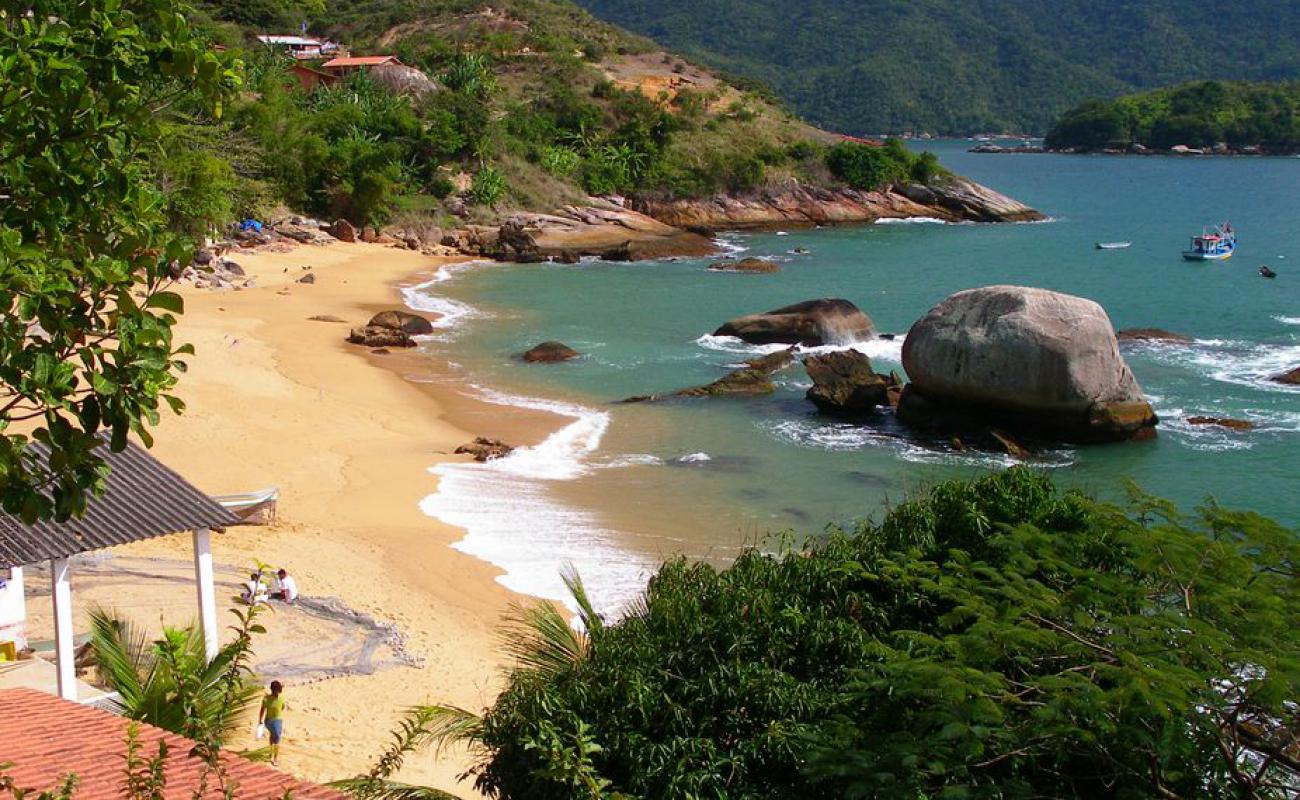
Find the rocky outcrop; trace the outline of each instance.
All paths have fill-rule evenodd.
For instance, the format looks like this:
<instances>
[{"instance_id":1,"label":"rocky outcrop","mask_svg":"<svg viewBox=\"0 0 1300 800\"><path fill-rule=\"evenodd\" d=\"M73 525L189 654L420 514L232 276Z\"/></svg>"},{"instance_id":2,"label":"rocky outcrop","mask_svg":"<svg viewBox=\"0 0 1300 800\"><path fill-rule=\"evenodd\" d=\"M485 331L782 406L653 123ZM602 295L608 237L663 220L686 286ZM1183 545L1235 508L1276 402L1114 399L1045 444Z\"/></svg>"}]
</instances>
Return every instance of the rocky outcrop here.
<instances>
[{"instance_id":1,"label":"rocky outcrop","mask_svg":"<svg viewBox=\"0 0 1300 800\"><path fill-rule=\"evenodd\" d=\"M507 456L513 451L514 447L499 440L483 437L477 437L471 442L457 447L454 453L471 455L475 461L482 463Z\"/></svg>"},{"instance_id":2,"label":"rocky outcrop","mask_svg":"<svg viewBox=\"0 0 1300 800\"><path fill-rule=\"evenodd\" d=\"M683 389L667 394L640 395L627 398L621 402L630 403L657 401L675 397L749 396L774 393L776 387L771 378L774 374L792 365L794 361L794 350L791 348L746 361L744 367L732 371L717 380L705 385Z\"/></svg>"},{"instance_id":3,"label":"rocky outcrop","mask_svg":"<svg viewBox=\"0 0 1300 800\"><path fill-rule=\"evenodd\" d=\"M706 231L866 223L881 219L928 217L947 221L1014 222L1042 220L1042 214L1006 196L967 179L954 176L938 180L929 185L908 185L867 192L843 188L828 188L806 185L795 180L749 193L716 196L702 199L638 198L631 203L634 209L661 222L680 228Z\"/></svg>"},{"instance_id":4,"label":"rocky outcrop","mask_svg":"<svg viewBox=\"0 0 1300 800\"><path fill-rule=\"evenodd\" d=\"M397 329L409 335L424 335L431 334L434 329L432 323L424 317L408 312L400 310L387 310L374 315L368 323L368 326Z\"/></svg>"},{"instance_id":5,"label":"rocky outcrop","mask_svg":"<svg viewBox=\"0 0 1300 800\"><path fill-rule=\"evenodd\" d=\"M898 410L899 419L910 425L945 432L996 427L1053 440L1087 442L1146 438L1153 435L1157 418L1120 353L1114 330L1105 311L1094 301L1041 289L1013 286L994 286L959 292L944 300L913 325L903 346L903 366L912 382L904 389Z\"/></svg>"},{"instance_id":6,"label":"rocky outcrop","mask_svg":"<svg viewBox=\"0 0 1300 800\"><path fill-rule=\"evenodd\" d=\"M1187 418L1187 422L1192 425L1201 426L1213 426L1242 431L1251 430L1256 427L1254 423L1247 420L1206 416L1194 416Z\"/></svg>"},{"instance_id":7,"label":"rocky outcrop","mask_svg":"<svg viewBox=\"0 0 1300 800\"><path fill-rule=\"evenodd\" d=\"M1286 385L1300 385L1300 366L1288 371L1271 377L1270 380L1274 382Z\"/></svg>"},{"instance_id":8,"label":"rocky outcrop","mask_svg":"<svg viewBox=\"0 0 1300 800\"><path fill-rule=\"evenodd\" d=\"M713 333L718 336L734 336L750 343L763 344L779 343L818 346L829 344L846 344L871 338L875 331L871 319L848 300L834 298L824 298L806 301L759 314L752 314L734 319L724 324Z\"/></svg>"},{"instance_id":9,"label":"rocky outcrop","mask_svg":"<svg viewBox=\"0 0 1300 800\"><path fill-rule=\"evenodd\" d=\"M414 347L416 343L410 336L400 329L380 326L367 325L360 328L353 328L346 340L351 343L373 348L406 347Z\"/></svg>"},{"instance_id":10,"label":"rocky outcrop","mask_svg":"<svg viewBox=\"0 0 1300 800\"><path fill-rule=\"evenodd\" d=\"M463 239L455 237L457 244L473 249L476 239L480 254L506 260L529 263L547 260L571 260L584 256L596 256L619 261L645 260L670 256L700 257L714 254L718 248L707 237L662 223L645 215L604 200L593 200L592 206L567 206L551 214L521 213L508 217L492 237L474 234Z\"/></svg>"},{"instance_id":11,"label":"rocky outcrop","mask_svg":"<svg viewBox=\"0 0 1300 800\"><path fill-rule=\"evenodd\" d=\"M521 359L530 363L555 363L579 358L582 354L560 342L554 341L545 341L520 354Z\"/></svg>"},{"instance_id":12,"label":"rocky outcrop","mask_svg":"<svg viewBox=\"0 0 1300 800\"><path fill-rule=\"evenodd\" d=\"M777 263L770 260L750 257L738 260L725 260L712 263L709 267L709 271L722 272L752 273L759 274L780 272L780 267Z\"/></svg>"},{"instance_id":13,"label":"rocky outcrop","mask_svg":"<svg viewBox=\"0 0 1300 800\"><path fill-rule=\"evenodd\" d=\"M381 312L373 316L366 326L352 329L347 340L352 343L374 348L401 347L412 347L416 344L412 336L431 333L433 329L432 324L426 318L400 310L391 310Z\"/></svg>"},{"instance_id":14,"label":"rocky outcrop","mask_svg":"<svg viewBox=\"0 0 1300 800\"><path fill-rule=\"evenodd\" d=\"M802 363L814 385L806 392L806 397L822 412L836 415L851 416L874 413L880 405L888 405L888 379L873 370L869 357L854 349L807 357Z\"/></svg>"},{"instance_id":15,"label":"rocky outcrop","mask_svg":"<svg viewBox=\"0 0 1300 800\"><path fill-rule=\"evenodd\" d=\"M336 239L344 242L351 243L357 241L357 230L347 219L337 219L330 227L328 232Z\"/></svg>"},{"instance_id":16,"label":"rocky outcrop","mask_svg":"<svg viewBox=\"0 0 1300 800\"><path fill-rule=\"evenodd\" d=\"M1116 335L1119 341L1152 341L1185 344L1194 342L1192 338L1178 333L1156 328L1132 328L1118 331Z\"/></svg>"}]
</instances>

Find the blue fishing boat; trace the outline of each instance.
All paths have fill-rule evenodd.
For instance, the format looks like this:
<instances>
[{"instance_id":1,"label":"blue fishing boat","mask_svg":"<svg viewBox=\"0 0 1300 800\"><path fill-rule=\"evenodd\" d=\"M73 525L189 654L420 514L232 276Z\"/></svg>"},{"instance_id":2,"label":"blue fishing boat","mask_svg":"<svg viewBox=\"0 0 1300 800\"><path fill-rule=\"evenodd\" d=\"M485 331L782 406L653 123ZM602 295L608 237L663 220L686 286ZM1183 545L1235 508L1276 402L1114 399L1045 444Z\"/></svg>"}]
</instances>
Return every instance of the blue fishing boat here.
<instances>
[{"instance_id":1,"label":"blue fishing boat","mask_svg":"<svg viewBox=\"0 0 1300 800\"><path fill-rule=\"evenodd\" d=\"M1226 260L1233 255L1236 245L1236 239L1235 232L1230 223L1225 223L1216 227L1213 232L1203 231L1201 235L1192 237L1190 249L1182 251L1182 257L1186 260L1193 261Z\"/></svg>"}]
</instances>

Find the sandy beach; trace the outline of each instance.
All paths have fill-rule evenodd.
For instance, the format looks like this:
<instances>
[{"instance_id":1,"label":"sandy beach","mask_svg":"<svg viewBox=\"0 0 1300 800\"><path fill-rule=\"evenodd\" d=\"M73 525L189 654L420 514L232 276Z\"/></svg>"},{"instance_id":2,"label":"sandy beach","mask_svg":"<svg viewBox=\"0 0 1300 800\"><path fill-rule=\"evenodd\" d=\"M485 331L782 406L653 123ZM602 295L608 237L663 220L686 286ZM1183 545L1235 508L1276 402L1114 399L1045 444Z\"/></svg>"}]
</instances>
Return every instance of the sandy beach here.
<instances>
[{"instance_id":1,"label":"sandy beach","mask_svg":"<svg viewBox=\"0 0 1300 800\"><path fill-rule=\"evenodd\" d=\"M498 692L502 666L494 642L502 615L517 597L495 583L496 569L449 547L462 533L422 514L417 503L437 488L429 467L452 456L454 448L478 435L500 436L525 445L542 439L554 423L545 416L480 405L440 378L437 364L415 352L378 355L344 341L349 325L361 324L380 308L403 308L398 287L424 280L448 260L376 245L339 243L326 247L299 247L287 253L231 253L258 286L223 293L182 287L187 306L177 334L198 350L176 392L188 405L183 417L167 416L156 432L155 455L211 495L279 486L278 520L272 526L231 528L213 544L224 587L234 589L242 567L257 560L290 569L306 597L336 597L354 611L395 626L404 638L405 657L423 666L389 666L371 674L288 682L289 710L283 768L301 778L329 781L366 769L387 740L391 724L406 706L433 701L480 711ZM113 572L112 561L156 566L157 578L107 581L83 571L73 584L79 614L96 602L146 624L186 622L193 618L192 589L183 580L190 539L179 536L121 549L95 571ZM297 610L269 616L259 655L314 646L328 654L337 631L321 627ZM472 796L471 788L454 780L468 762L456 754L413 758L401 778ZM40 636L48 626L48 605L33 602L32 635ZM310 266L315 283L298 283ZM311 320L325 315L345 322Z\"/></svg>"}]
</instances>

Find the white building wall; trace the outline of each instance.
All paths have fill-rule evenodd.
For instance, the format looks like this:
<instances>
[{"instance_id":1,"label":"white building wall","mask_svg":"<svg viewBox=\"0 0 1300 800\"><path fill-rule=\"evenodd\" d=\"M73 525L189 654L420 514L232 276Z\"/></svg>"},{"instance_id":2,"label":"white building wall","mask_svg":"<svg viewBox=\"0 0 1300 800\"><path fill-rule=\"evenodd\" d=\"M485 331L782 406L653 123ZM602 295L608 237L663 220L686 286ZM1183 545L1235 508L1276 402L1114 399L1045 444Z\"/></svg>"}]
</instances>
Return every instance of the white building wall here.
<instances>
[{"instance_id":1,"label":"white building wall","mask_svg":"<svg viewBox=\"0 0 1300 800\"><path fill-rule=\"evenodd\" d=\"M23 569L19 567L8 570L0 569L0 580L4 585L0 589L0 642L14 642L19 651L27 646L25 623L26 619L23 575Z\"/></svg>"}]
</instances>

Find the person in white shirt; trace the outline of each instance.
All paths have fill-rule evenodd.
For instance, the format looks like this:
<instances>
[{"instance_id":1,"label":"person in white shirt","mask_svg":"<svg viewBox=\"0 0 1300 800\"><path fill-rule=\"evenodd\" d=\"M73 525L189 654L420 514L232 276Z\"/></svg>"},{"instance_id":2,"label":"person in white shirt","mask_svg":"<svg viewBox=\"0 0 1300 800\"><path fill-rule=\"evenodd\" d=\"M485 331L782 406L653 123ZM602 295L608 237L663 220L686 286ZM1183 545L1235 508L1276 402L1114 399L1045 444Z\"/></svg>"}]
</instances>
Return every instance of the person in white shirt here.
<instances>
[{"instance_id":1,"label":"person in white shirt","mask_svg":"<svg viewBox=\"0 0 1300 800\"><path fill-rule=\"evenodd\" d=\"M296 583L292 577L288 575L287 571L282 568L277 571L277 584L276 589L271 595L272 598L281 600L287 603L294 603L299 595Z\"/></svg>"},{"instance_id":2,"label":"person in white shirt","mask_svg":"<svg viewBox=\"0 0 1300 800\"><path fill-rule=\"evenodd\" d=\"M243 584L241 594L241 599L252 606L266 601L268 597L266 587L262 580L261 573L251 573L249 580Z\"/></svg>"}]
</instances>

